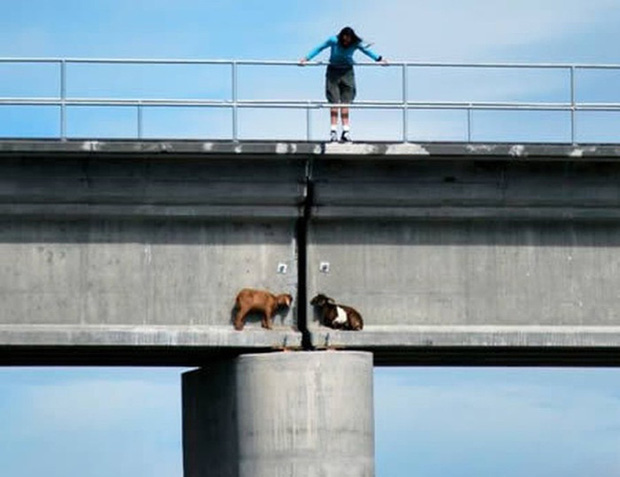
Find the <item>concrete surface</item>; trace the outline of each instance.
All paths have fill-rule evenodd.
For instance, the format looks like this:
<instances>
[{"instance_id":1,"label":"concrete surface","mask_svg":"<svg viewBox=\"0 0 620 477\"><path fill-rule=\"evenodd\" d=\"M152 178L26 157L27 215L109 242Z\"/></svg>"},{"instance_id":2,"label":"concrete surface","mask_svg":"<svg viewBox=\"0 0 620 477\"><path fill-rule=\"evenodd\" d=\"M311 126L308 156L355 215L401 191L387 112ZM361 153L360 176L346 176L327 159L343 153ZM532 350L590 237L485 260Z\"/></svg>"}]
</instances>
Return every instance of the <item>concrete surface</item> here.
<instances>
[{"instance_id":1,"label":"concrete surface","mask_svg":"<svg viewBox=\"0 0 620 477\"><path fill-rule=\"evenodd\" d=\"M620 270L620 223L588 224L560 222L407 222L392 223L327 223L313 226L309 249L310 295L320 291L362 311L368 325L449 326L620 326L620 295L617 288ZM329 273L319 271L322 261L330 264Z\"/></svg>"},{"instance_id":2,"label":"concrete surface","mask_svg":"<svg viewBox=\"0 0 620 477\"><path fill-rule=\"evenodd\" d=\"M541 144L334 144L271 142L249 143L185 141L17 141L0 141L0 292L4 307L0 315L0 362L13 362L21 350L27 351L21 362L38 364L34 347L54 353L54 347L143 349L148 355L158 348L171 351L155 358L165 365L175 349L198 348L241 352L288 348L330 347L373 351L379 360L394 353L416 359L430 348L469 351L480 348L513 350L612 350L618 347L620 259L620 147ZM241 287L266 288L295 295L294 308L276 320L276 332L262 331L255 316L243 333L234 332L230 323L234 296ZM335 332L318 324L310 306L297 300L299 292L308 299L320 291L360 310L367 326L361 333Z\"/></svg>"},{"instance_id":3,"label":"concrete surface","mask_svg":"<svg viewBox=\"0 0 620 477\"><path fill-rule=\"evenodd\" d=\"M316 142L268 141L244 141L240 142L188 140L98 140L82 139L62 140L2 139L0 143L0 155L36 154L51 155L96 155L163 156L191 156L195 157L218 156L259 159L264 158L321 156L351 158L367 157L372 158L380 157L394 159L445 159L458 158L513 161L517 160L538 161L558 160L583 161L617 161L620 156L620 146L613 144L590 144L488 143L449 143L443 142L421 143L388 143L384 142L344 144Z\"/></svg>"},{"instance_id":4,"label":"concrete surface","mask_svg":"<svg viewBox=\"0 0 620 477\"><path fill-rule=\"evenodd\" d=\"M196 326L225 325L230 322L236 293L240 288L251 286L296 293L295 247L292 224L158 223L141 223L117 221L80 221L68 222L46 221L4 221L0 230L0 268L3 272L0 282L0 298L3 304L2 325L99 325ZM290 327L294 324L290 314L275 321L278 325ZM278 263L287 265L287 273L278 273Z\"/></svg>"},{"instance_id":5,"label":"concrete surface","mask_svg":"<svg viewBox=\"0 0 620 477\"><path fill-rule=\"evenodd\" d=\"M261 355L243 355L236 359L211 364L203 369L183 374L183 432L185 477L342 477L374 477L374 439L372 355L368 353L344 352L301 352Z\"/></svg>"},{"instance_id":6,"label":"concrete surface","mask_svg":"<svg viewBox=\"0 0 620 477\"><path fill-rule=\"evenodd\" d=\"M80 346L165 347L181 346L243 349L252 347L266 349L302 346L294 308L275 317L275 332L260 329L260 317L252 315L243 334L232 329L231 320L236 292L247 286L296 295L298 275L295 228L303 193L304 163L294 160L228 161L217 158L135 157L127 153L111 156L53 154L53 144L47 154L39 154L35 145L30 153L0 155L0 295L3 305L0 315L0 346Z\"/></svg>"},{"instance_id":7,"label":"concrete surface","mask_svg":"<svg viewBox=\"0 0 620 477\"><path fill-rule=\"evenodd\" d=\"M308 296L324 292L340 303L356 307L366 319L363 333L336 332L322 327L309 307L309 325L314 346L399 351L424 347L506 347L575 348L619 346L620 296L615 288L620 278L620 169L614 161L537 159L515 160L512 156L497 160L403 161L350 159L346 161L328 158L313 164L314 204L308 244Z\"/></svg>"}]
</instances>

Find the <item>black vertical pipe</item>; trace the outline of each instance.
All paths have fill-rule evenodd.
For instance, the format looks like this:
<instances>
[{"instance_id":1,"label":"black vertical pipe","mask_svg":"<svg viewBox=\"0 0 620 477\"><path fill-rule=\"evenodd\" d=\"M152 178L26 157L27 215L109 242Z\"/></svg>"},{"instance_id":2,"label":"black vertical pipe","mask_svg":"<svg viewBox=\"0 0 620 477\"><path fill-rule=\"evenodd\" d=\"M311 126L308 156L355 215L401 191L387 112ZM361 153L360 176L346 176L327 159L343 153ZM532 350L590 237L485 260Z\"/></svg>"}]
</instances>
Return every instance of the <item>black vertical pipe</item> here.
<instances>
[{"instance_id":1,"label":"black vertical pipe","mask_svg":"<svg viewBox=\"0 0 620 477\"><path fill-rule=\"evenodd\" d=\"M312 215L312 209L314 202L314 184L312 175L313 159L309 158L306 163L304 182L304 194L302 203L300 204L301 212L296 224L296 235L298 255L298 287L297 314L298 328L302 335L302 346L304 350L312 350L313 348L310 333L308 329L308 285L307 280L308 262L307 253L309 228Z\"/></svg>"}]
</instances>

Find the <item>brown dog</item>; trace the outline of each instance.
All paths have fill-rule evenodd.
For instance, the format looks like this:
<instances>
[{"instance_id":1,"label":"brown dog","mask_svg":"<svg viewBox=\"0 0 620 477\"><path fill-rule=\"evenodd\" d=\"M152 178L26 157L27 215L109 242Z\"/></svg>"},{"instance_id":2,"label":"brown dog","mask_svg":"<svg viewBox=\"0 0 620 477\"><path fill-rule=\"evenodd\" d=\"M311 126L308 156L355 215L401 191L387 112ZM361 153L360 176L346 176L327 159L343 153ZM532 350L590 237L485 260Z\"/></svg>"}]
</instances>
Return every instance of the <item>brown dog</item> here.
<instances>
[{"instance_id":1,"label":"brown dog","mask_svg":"<svg viewBox=\"0 0 620 477\"><path fill-rule=\"evenodd\" d=\"M363 330L363 319L359 312L349 306L338 304L331 298L323 294L319 294L310 301L310 304L317 307L322 320L325 325L335 329L352 330Z\"/></svg>"},{"instance_id":2,"label":"brown dog","mask_svg":"<svg viewBox=\"0 0 620 477\"><path fill-rule=\"evenodd\" d=\"M241 331L244 327L246 315L252 311L262 313L264 316L261 322L263 327L267 329L272 329L273 318L278 308L290 306L294 298L289 294L285 294L275 295L267 291L251 289L241 289L236 298L235 307L237 310L234 321L234 328Z\"/></svg>"}]
</instances>

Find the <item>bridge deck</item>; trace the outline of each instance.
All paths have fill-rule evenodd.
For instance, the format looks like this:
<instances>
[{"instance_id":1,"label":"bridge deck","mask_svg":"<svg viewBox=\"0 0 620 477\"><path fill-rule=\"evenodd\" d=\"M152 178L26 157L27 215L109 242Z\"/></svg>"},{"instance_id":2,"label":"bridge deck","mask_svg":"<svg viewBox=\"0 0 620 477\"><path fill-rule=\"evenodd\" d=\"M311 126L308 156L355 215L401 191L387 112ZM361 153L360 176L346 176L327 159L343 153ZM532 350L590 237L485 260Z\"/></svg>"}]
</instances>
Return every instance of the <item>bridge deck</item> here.
<instances>
[{"instance_id":1,"label":"bridge deck","mask_svg":"<svg viewBox=\"0 0 620 477\"><path fill-rule=\"evenodd\" d=\"M37 155L93 154L170 155L178 156L197 155L204 157L220 156L256 157L291 156L364 157L403 158L408 160L429 158L436 159L450 159L459 158L465 160L484 159L512 161L520 159L549 161L550 160L577 160L613 161L620 158L620 144L603 144L519 143L463 143L453 142L397 143L382 142L341 144L341 143L281 141L236 141L164 140L134 140L112 139L106 140L0 139L0 153L4 156L18 154Z\"/></svg>"},{"instance_id":2,"label":"bridge deck","mask_svg":"<svg viewBox=\"0 0 620 477\"><path fill-rule=\"evenodd\" d=\"M418 144L337 144L282 142L4 140L0 142L0 274L0 364L199 364L212 357L248 352L309 348L373 350L378 364L618 364L617 353L620 343L620 207L620 147L612 145L422 143ZM274 331L261 330L258 316L252 316L243 332L232 330L233 299L238 289L248 286L294 294L294 308L276 317ZM360 332L334 331L322 325L307 301L320 291L360 310L367 326Z\"/></svg>"}]
</instances>

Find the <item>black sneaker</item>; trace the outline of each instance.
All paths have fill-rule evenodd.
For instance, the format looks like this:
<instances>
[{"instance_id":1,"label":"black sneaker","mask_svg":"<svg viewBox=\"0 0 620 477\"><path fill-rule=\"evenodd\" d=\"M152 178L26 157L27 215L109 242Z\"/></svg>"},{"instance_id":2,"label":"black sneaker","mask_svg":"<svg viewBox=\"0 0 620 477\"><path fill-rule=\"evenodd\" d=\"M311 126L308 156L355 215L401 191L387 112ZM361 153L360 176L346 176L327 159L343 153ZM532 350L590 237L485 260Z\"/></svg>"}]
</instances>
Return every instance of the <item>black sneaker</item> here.
<instances>
[{"instance_id":1,"label":"black sneaker","mask_svg":"<svg viewBox=\"0 0 620 477\"><path fill-rule=\"evenodd\" d=\"M350 132L348 131L344 131L343 130L340 141L345 143L348 142L353 142L351 141Z\"/></svg>"},{"instance_id":2,"label":"black sneaker","mask_svg":"<svg viewBox=\"0 0 620 477\"><path fill-rule=\"evenodd\" d=\"M330 135L330 142L337 142L338 140L337 132L335 130L331 130Z\"/></svg>"}]
</instances>

